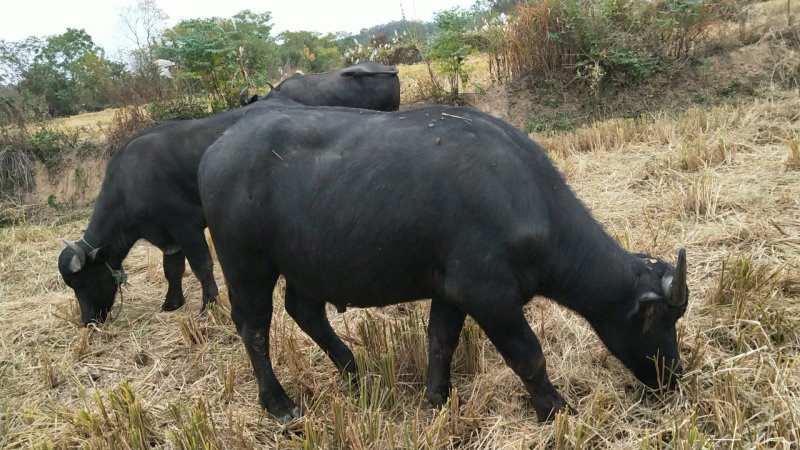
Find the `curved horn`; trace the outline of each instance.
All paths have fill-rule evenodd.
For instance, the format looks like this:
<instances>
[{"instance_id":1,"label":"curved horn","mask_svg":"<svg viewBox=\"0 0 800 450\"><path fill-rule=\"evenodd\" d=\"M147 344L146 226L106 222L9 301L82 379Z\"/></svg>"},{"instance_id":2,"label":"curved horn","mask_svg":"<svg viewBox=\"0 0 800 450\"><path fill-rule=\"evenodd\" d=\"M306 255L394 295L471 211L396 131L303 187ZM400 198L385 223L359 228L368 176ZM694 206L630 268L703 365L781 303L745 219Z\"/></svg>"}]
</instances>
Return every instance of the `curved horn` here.
<instances>
[{"instance_id":1,"label":"curved horn","mask_svg":"<svg viewBox=\"0 0 800 450\"><path fill-rule=\"evenodd\" d=\"M669 304L676 307L685 305L688 301L687 294L687 272L686 253L684 248L681 248L679 252L674 278L670 284L669 294L666 299Z\"/></svg>"},{"instance_id":2,"label":"curved horn","mask_svg":"<svg viewBox=\"0 0 800 450\"><path fill-rule=\"evenodd\" d=\"M240 103L241 106L245 106L248 104L247 101L247 92L249 91L249 87L247 86L241 90L239 97Z\"/></svg>"},{"instance_id":3,"label":"curved horn","mask_svg":"<svg viewBox=\"0 0 800 450\"><path fill-rule=\"evenodd\" d=\"M84 266L86 258L86 254L84 250L76 243L72 241L66 239L62 239L66 246L72 250L74 254L69 264L69 268L72 273L75 273L81 270Z\"/></svg>"},{"instance_id":4,"label":"curved horn","mask_svg":"<svg viewBox=\"0 0 800 450\"><path fill-rule=\"evenodd\" d=\"M275 88L270 82L266 81L264 82L269 86L271 90L274 90Z\"/></svg>"}]
</instances>

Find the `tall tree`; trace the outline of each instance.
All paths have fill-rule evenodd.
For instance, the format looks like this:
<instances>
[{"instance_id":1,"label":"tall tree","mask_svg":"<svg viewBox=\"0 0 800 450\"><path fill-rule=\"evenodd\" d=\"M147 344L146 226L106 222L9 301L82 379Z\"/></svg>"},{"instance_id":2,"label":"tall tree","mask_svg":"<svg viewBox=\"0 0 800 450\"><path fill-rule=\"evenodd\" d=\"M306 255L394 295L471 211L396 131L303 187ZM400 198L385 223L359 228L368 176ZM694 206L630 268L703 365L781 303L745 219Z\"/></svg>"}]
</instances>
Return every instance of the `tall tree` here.
<instances>
[{"instance_id":1,"label":"tall tree","mask_svg":"<svg viewBox=\"0 0 800 450\"><path fill-rule=\"evenodd\" d=\"M166 27L166 21L169 17L157 4L154 0L139 0L133 5L123 7L119 14L119 23L122 33L129 42L135 46L131 53L131 62L135 72L141 76L151 75L155 72L154 59L155 61L154 46L161 37Z\"/></svg>"},{"instance_id":2,"label":"tall tree","mask_svg":"<svg viewBox=\"0 0 800 450\"><path fill-rule=\"evenodd\" d=\"M10 41L0 40L0 85L15 85L21 81L24 73L31 65L44 44L41 38L31 36L23 40L17 41Z\"/></svg>"},{"instance_id":3,"label":"tall tree","mask_svg":"<svg viewBox=\"0 0 800 450\"><path fill-rule=\"evenodd\" d=\"M280 45L281 64L289 68L299 68L312 72L320 72L338 66L342 59L342 52L337 35L333 34L320 35L319 33L306 31L287 31L280 34L278 38Z\"/></svg>"},{"instance_id":4,"label":"tall tree","mask_svg":"<svg viewBox=\"0 0 800 450\"><path fill-rule=\"evenodd\" d=\"M269 12L255 13L245 9L233 16L232 20L234 31L229 35L238 51L237 60L240 72L246 84L261 84L269 78L269 72L273 72L277 64L277 51L275 42L271 35L271 16Z\"/></svg>"},{"instance_id":5,"label":"tall tree","mask_svg":"<svg viewBox=\"0 0 800 450\"><path fill-rule=\"evenodd\" d=\"M451 96L455 99L459 97L459 82L466 84L468 73L468 69L465 65L466 56L476 51L466 40L466 32L473 27L478 13L476 9L466 10L459 7L448 10L442 11L436 14L434 20L440 31L430 36L428 40L428 55L436 64L440 72L448 76Z\"/></svg>"},{"instance_id":6,"label":"tall tree","mask_svg":"<svg viewBox=\"0 0 800 450\"><path fill-rule=\"evenodd\" d=\"M175 62L179 69L178 77L192 83L202 91L209 93L218 100L224 100L228 107L235 105L237 100L235 92L250 80L251 73L265 73L275 61L275 44L270 35L271 27L270 23L271 17L269 13L254 13L246 9L229 19L213 18L184 20L172 28L165 31L162 41L158 49L158 56Z\"/></svg>"},{"instance_id":7,"label":"tall tree","mask_svg":"<svg viewBox=\"0 0 800 450\"><path fill-rule=\"evenodd\" d=\"M43 95L48 104L52 115L68 115L84 110L94 110L108 105L107 88L112 78L121 76L123 69L120 64L112 63L105 58L104 51L94 43L91 37L85 30L68 28L65 33L47 37L37 53L33 61L22 74L21 87L35 94Z\"/></svg>"}]
</instances>

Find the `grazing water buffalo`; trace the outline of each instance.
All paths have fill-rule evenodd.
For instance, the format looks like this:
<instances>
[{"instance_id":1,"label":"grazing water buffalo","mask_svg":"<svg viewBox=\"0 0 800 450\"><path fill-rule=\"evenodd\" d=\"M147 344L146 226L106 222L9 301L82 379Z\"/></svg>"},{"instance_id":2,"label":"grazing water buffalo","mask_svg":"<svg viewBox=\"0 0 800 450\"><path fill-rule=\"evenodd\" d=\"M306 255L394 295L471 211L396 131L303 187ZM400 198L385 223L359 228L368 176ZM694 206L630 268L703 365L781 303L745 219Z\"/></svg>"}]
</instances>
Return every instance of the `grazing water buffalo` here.
<instances>
[{"instance_id":1,"label":"grazing water buffalo","mask_svg":"<svg viewBox=\"0 0 800 450\"><path fill-rule=\"evenodd\" d=\"M287 107L267 112L255 111L225 132L206 152L198 172L202 204L230 292L233 319L249 354L258 383L261 405L283 423L301 413L274 376L269 355L269 331L273 305L271 292L280 273L286 278L285 310L347 377L358 373L352 352L331 329L323 303L359 307L380 306L430 297L429 360L426 397L432 404L442 404L449 394L451 361L466 314L473 317L527 388L540 421L568 407L548 378L541 347L523 315L523 306L535 295L547 296L583 315L612 353L647 386L669 385L682 371L674 324L685 312L688 296L685 253L681 250L676 268L663 261L624 251L590 215L539 146L506 122L469 108L432 107L395 113L372 113L334 108Z\"/></svg>"},{"instance_id":2,"label":"grazing water buffalo","mask_svg":"<svg viewBox=\"0 0 800 450\"><path fill-rule=\"evenodd\" d=\"M212 274L213 265L204 235L205 219L201 208L197 182L197 168L204 151L229 127L250 111L284 103L295 103L290 95L281 92L245 107L200 119L170 122L149 128L130 138L110 159L105 176L90 223L83 236L76 242L65 240L66 247L59 256L58 266L65 283L74 290L80 304L82 323L103 322L112 306L118 286L125 280L121 264L135 242L142 237L163 250L163 263L168 289L162 309L168 311L178 309L185 301L181 284L186 258L202 286L203 308L217 297L218 290ZM353 76L336 83L322 82L308 82L300 100L316 99L316 103L370 108L375 106L374 99L361 97L358 93L367 78ZM386 92L399 92L397 76L374 78L368 85L375 91L383 84Z\"/></svg>"},{"instance_id":3,"label":"grazing water buffalo","mask_svg":"<svg viewBox=\"0 0 800 450\"><path fill-rule=\"evenodd\" d=\"M339 106L386 111L395 111L399 109L400 101L400 84L396 68L370 61L365 61L349 67L319 74L297 74L284 80L268 94L266 98L277 93L309 106ZM240 96L241 105L246 105L259 99L256 95L246 102L245 90Z\"/></svg>"}]
</instances>

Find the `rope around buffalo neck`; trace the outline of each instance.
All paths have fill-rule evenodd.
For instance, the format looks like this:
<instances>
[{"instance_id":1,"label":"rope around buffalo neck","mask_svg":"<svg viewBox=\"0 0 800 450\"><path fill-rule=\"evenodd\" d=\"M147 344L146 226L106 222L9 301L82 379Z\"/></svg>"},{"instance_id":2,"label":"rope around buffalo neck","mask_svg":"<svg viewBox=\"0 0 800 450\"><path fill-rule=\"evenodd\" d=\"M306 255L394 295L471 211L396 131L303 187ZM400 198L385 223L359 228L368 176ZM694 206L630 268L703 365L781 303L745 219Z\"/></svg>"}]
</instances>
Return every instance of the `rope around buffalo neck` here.
<instances>
[{"instance_id":1,"label":"rope around buffalo neck","mask_svg":"<svg viewBox=\"0 0 800 450\"><path fill-rule=\"evenodd\" d=\"M112 268L108 262L104 262L116 284L119 292L120 298L120 306L117 314L121 314L124 306L124 298L123 291L122 287L128 285L127 279L127 275L124 270L124 269L120 263L120 269L117 270ZM86 241L85 237L81 237L80 241L81 241L93 251L98 249ZM112 321L113 323L113 316Z\"/></svg>"}]
</instances>

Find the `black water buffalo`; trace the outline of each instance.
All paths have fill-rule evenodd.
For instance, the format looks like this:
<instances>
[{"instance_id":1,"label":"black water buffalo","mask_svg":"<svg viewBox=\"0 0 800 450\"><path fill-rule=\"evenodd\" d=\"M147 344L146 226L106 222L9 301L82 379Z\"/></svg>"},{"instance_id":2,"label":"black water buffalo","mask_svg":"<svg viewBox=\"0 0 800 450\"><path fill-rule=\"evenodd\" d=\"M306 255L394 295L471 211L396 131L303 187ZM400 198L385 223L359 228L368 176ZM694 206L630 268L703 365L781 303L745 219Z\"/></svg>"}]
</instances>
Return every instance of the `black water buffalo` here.
<instances>
[{"instance_id":1,"label":"black water buffalo","mask_svg":"<svg viewBox=\"0 0 800 450\"><path fill-rule=\"evenodd\" d=\"M450 364L466 314L473 317L525 385L540 421L568 406L548 379L541 347L523 315L523 306L535 295L547 296L584 316L611 352L648 386L669 385L682 373L675 324L685 311L688 297L685 253L681 250L676 268L660 260L628 253L609 237L572 192L540 147L506 122L469 108L432 107L393 113L375 113L334 108L287 107L268 112L254 111L224 133L206 152L198 172L202 204L229 289L233 318L250 357L258 383L261 405L283 423L300 413L273 373L268 349L273 287L280 273L286 278L285 310L347 377L357 373L353 354L332 330L323 307L326 301L338 306L370 307L432 297L429 327L429 359L426 399L437 406L446 400L450 386Z\"/></svg>"},{"instance_id":2,"label":"black water buffalo","mask_svg":"<svg viewBox=\"0 0 800 450\"><path fill-rule=\"evenodd\" d=\"M212 272L213 265L204 235L205 219L201 208L197 182L197 168L204 152L223 132L249 111L283 103L295 103L287 93L280 93L245 107L201 119L171 122L155 126L138 133L117 150L108 163L107 170L89 225L83 236L76 242L65 240L67 247L60 253L58 267L63 279L75 292L80 305L83 323L103 322L113 304L118 285L125 279L120 265L135 242L142 237L164 251L163 263L168 289L162 309L167 311L179 308L185 302L181 284L186 258L202 286L203 308L217 297L218 291ZM374 99L361 97L358 93L367 77L348 77L337 83L307 83L301 101L315 99L335 105L375 107ZM387 92L399 90L397 78L381 76L368 84L375 90L383 83ZM330 93L330 89L342 90L339 94Z\"/></svg>"},{"instance_id":3,"label":"black water buffalo","mask_svg":"<svg viewBox=\"0 0 800 450\"><path fill-rule=\"evenodd\" d=\"M386 111L395 111L399 109L400 101L400 84L396 68L370 61L365 61L349 67L319 74L297 74L284 80L268 94L266 98L277 93L309 106L339 106ZM259 99L256 95L247 101L243 91L239 101L244 105Z\"/></svg>"}]
</instances>

